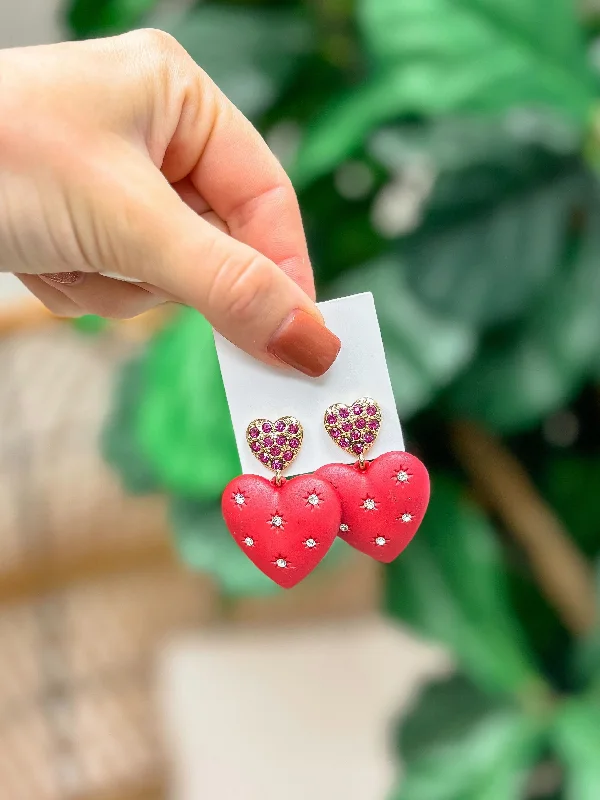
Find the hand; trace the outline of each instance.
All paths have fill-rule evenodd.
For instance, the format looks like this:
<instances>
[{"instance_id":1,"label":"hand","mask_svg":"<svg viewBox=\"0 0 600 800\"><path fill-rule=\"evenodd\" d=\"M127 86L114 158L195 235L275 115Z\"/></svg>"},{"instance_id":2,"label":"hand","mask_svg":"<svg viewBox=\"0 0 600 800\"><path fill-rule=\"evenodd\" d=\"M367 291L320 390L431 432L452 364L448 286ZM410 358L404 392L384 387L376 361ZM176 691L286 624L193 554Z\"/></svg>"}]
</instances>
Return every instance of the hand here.
<instances>
[{"instance_id":1,"label":"hand","mask_svg":"<svg viewBox=\"0 0 600 800\"><path fill-rule=\"evenodd\" d=\"M130 317L168 299L194 306L226 337L252 355L272 363L285 363L315 377L326 371L336 358L341 343L324 325L314 302L314 285L297 199L288 177L258 133L174 39L161 31L144 30L109 39L0 51L0 271L13 271L50 310L65 317L88 313L109 317ZM139 286L103 276L102 272L137 279Z\"/></svg>"}]
</instances>

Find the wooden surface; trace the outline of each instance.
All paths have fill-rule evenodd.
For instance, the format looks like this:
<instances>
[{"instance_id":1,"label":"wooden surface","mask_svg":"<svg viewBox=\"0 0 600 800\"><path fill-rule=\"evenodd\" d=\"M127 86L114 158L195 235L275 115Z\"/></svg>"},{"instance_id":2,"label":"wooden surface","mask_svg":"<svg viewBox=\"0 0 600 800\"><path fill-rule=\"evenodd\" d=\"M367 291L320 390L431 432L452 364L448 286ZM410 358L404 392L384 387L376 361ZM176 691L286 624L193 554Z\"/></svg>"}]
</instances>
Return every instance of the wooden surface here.
<instances>
[{"instance_id":1,"label":"wooden surface","mask_svg":"<svg viewBox=\"0 0 600 800\"><path fill-rule=\"evenodd\" d=\"M18 298L10 304L0 306L0 337L28 330L37 330L57 324L69 324L70 320L58 317L49 312L35 297ZM126 339L142 341L164 323L167 318L172 314L175 308L172 304L165 304L134 318L111 323L114 327L118 327L120 336Z\"/></svg>"},{"instance_id":2,"label":"wooden surface","mask_svg":"<svg viewBox=\"0 0 600 800\"><path fill-rule=\"evenodd\" d=\"M167 796L167 786L163 777L157 775L157 777L130 787L125 787L121 789L110 790L106 792L78 796L73 800L164 800Z\"/></svg>"}]
</instances>

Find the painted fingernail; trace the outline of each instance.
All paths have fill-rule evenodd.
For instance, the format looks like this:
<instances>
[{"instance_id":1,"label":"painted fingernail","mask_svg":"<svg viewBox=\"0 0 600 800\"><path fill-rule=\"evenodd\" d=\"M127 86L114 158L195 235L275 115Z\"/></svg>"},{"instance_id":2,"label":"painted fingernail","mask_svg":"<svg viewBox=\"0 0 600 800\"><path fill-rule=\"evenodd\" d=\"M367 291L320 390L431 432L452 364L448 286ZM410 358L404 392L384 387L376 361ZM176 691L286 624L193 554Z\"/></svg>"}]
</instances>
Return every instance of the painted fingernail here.
<instances>
[{"instance_id":1,"label":"painted fingernail","mask_svg":"<svg viewBox=\"0 0 600 800\"><path fill-rule=\"evenodd\" d=\"M299 308L290 313L273 335L267 347L268 352L286 364L311 377L318 377L324 374L332 365L337 357L341 347L340 339L314 317Z\"/></svg>"},{"instance_id":2,"label":"painted fingernail","mask_svg":"<svg viewBox=\"0 0 600 800\"><path fill-rule=\"evenodd\" d=\"M39 276L51 282L66 285L73 285L80 282L83 278L84 273L77 271L70 271L72 272L52 273L43 274Z\"/></svg>"}]
</instances>

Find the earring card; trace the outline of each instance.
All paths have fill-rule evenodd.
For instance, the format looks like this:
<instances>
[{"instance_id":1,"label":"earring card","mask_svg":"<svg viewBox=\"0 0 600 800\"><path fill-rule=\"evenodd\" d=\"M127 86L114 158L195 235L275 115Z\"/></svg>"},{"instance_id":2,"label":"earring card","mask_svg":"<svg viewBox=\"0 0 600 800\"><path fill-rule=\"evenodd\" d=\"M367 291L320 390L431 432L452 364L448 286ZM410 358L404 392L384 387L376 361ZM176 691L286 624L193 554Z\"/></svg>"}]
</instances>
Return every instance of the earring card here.
<instances>
[{"instance_id":1,"label":"earring card","mask_svg":"<svg viewBox=\"0 0 600 800\"><path fill-rule=\"evenodd\" d=\"M304 438L301 450L290 469L284 472L286 477L312 472L325 464L334 462L351 463L353 459L334 443L324 428L324 415L327 408L335 403L351 404L359 398L367 396L378 402L383 415L378 438L365 457L370 460L390 450L404 450L402 431L396 407L373 297L370 292L318 303L327 326L341 339L342 347L336 362L325 375L317 379L307 377L292 369L281 369L258 362L239 349L219 334L215 333L216 346L243 472L268 477L273 474L260 463L251 452L246 439L246 428L253 419L264 418L273 421L286 416L297 416L304 429Z\"/></svg>"}]
</instances>

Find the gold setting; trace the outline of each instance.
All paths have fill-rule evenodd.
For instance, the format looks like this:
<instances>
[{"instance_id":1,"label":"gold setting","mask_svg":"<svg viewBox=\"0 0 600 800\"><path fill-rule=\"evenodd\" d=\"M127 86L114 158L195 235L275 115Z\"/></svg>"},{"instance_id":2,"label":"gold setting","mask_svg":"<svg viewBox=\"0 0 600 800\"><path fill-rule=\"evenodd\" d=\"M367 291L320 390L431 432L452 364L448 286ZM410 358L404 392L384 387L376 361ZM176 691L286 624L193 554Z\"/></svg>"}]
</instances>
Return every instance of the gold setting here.
<instances>
[{"instance_id":1,"label":"gold setting","mask_svg":"<svg viewBox=\"0 0 600 800\"><path fill-rule=\"evenodd\" d=\"M370 397L361 397L350 404L336 403L327 408L324 415L324 426L331 439L343 450L359 460L360 464L363 465L365 456L375 443L381 427L382 419L381 409L378 403Z\"/></svg>"},{"instance_id":2,"label":"gold setting","mask_svg":"<svg viewBox=\"0 0 600 800\"><path fill-rule=\"evenodd\" d=\"M246 438L249 448L260 463L278 476L294 462L302 446L304 432L301 424L298 419L292 416L286 416L273 421L261 418L253 420L248 426L246 432Z\"/></svg>"}]
</instances>

